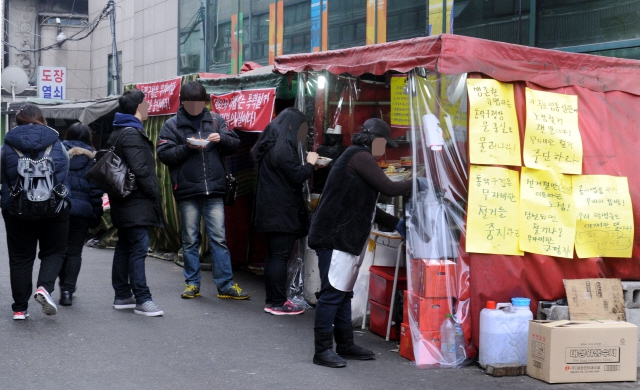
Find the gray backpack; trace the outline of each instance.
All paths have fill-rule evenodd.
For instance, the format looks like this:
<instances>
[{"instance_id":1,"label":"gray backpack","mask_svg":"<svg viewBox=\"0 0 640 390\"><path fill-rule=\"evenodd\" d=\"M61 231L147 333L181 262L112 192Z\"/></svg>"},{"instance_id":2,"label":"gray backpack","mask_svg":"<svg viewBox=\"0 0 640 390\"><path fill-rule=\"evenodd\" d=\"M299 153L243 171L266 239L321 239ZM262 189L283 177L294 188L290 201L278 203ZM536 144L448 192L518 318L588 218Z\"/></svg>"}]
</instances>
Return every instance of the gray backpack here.
<instances>
[{"instance_id":1,"label":"gray backpack","mask_svg":"<svg viewBox=\"0 0 640 390\"><path fill-rule=\"evenodd\" d=\"M69 191L63 183L55 184L55 165L53 160L49 155L53 146L53 144L46 149L42 158L35 160L24 156L23 152L13 148L19 157L17 167L18 179L11 191L14 206L13 213L21 218L28 219L36 219L53 217L64 209L67 202L66 197Z\"/></svg>"}]
</instances>

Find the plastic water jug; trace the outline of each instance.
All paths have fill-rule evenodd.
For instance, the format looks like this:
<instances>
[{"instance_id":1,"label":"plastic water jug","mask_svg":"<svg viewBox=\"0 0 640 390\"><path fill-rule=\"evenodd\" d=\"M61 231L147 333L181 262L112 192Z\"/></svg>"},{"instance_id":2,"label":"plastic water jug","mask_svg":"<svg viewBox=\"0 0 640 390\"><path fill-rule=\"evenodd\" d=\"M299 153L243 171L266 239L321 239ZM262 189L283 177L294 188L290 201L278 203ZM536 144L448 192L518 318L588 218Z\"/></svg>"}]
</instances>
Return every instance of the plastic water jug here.
<instances>
[{"instance_id":1,"label":"plastic water jug","mask_svg":"<svg viewBox=\"0 0 640 390\"><path fill-rule=\"evenodd\" d=\"M492 364L527 364L527 352L529 321L533 319L533 314L529 308L530 298L512 298L512 303L496 303L488 300L486 308L481 310L480 317L479 363L483 368Z\"/></svg>"}]
</instances>

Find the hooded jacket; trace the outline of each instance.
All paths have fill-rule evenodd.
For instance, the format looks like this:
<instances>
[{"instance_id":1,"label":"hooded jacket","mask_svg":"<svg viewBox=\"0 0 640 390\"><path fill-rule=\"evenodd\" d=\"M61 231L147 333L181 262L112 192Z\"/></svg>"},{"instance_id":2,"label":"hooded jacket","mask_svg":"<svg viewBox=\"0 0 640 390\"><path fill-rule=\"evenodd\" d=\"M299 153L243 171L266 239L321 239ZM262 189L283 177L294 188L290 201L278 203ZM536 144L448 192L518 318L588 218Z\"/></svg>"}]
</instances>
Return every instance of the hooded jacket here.
<instances>
[{"instance_id":1,"label":"hooded jacket","mask_svg":"<svg viewBox=\"0 0 640 390\"><path fill-rule=\"evenodd\" d=\"M6 135L1 151L1 186L0 195L1 193L0 205L5 212L13 213L13 199L10 194L12 188L16 183L18 179L17 165L20 157L13 148L20 150L25 156L34 159L38 159L43 157L46 149L50 146L53 145L49 155L52 159L54 163L54 186L61 183L69 187L66 177L69 167L69 159L65 149L59 139L59 135L57 131L47 126L35 124L24 124L16 127L10 130Z\"/></svg>"},{"instance_id":2,"label":"hooded jacket","mask_svg":"<svg viewBox=\"0 0 640 390\"><path fill-rule=\"evenodd\" d=\"M66 140L62 142L69 156L69 172L67 178L69 185L69 197L73 204L73 208L69 214L73 217L85 218L94 220L99 218L103 214L102 203L102 198L103 192L92 183L87 180L87 173L93 164L94 151L92 147L79 140Z\"/></svg>"},{"instance_id":3,"label":"hooded jacket","mask_svg":"<svg viewBox=\"0 0 640 390\"><path fill-rule=\"evenodd\" d=\"M255 226L257 231L267 232L293 233L301 237L306 236L308 232L309 220L307 208L304 200L302 191L304 182L309 179L314 170L314 166L308 162L303 164L295 148L295 139L288 143L286 150L280 153L275 162L273 160L274 147L276 143L275 131L273 136L260 141L257 147L256 160L258 164L258 184L256 198L256 211ZM296 129L303 123L304 118L292 113L292 126ZM276 126L273 121L267 126ZM284 110L281 115L287 115Z\"/></svg>"},{"instance_id":4,"label":"hooded jacket","mask_svg":"<svg viewBox=\"0 0 640 390\"><path fill-rule=\"evenodd\" d=\"M167 120L160 131L157 143L157 154L161 162L169 167L173 191L176 201L198 196L224 196L226 188L226 173L222 160L225 155L232 154L240 146L240 141L237 135L228 129L227 124L221 116L206 109L203 111L199 129L195 127L191 120L192 118L181 105L175 116ZM218 143L210 142L205 149L191 149L187 144L187 139L192 137L206 139L211 133L220 133L220 139Z\"/></svg>"},{"instance_id":5,"label":"hooded jacket","mask_svg":"<svg viewBox=\"0 0 640 390\"><path fill-rule=\"evenodd\" d=\"M114 225L118 228L122 228L138 226L163 227L163 216L161 208L157 176L155 170L155 160L153 154L153 145L145 132L142 124L135 116L128 114L116 113L113 124L114 130L107 141L111 145L115 144L115 153L124 160L136 179L137 189L125 198L110 196L111 218Z\"/></svg>"}]
</instances>

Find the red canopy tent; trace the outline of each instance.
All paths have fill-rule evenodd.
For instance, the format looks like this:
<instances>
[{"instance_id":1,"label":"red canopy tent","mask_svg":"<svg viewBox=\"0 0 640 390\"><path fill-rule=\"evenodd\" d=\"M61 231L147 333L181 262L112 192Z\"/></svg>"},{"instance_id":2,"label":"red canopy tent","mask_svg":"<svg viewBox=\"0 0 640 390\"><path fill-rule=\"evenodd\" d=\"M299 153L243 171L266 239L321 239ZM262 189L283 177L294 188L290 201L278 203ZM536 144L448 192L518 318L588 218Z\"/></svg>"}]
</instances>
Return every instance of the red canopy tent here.
<instances>
[{"instance_id":1,"label":"red canopy tent","mask_svg":"<svg viewBox=\"0 0 640 390\"><path fill-rule=\"evenodd\" d=\"M599 174L627 177L633 205L634 225L638 224L640 208L640 177L632 173L640 164L640 138L637 131L640 124L640 61L554 51L446 34L436 36L316 53L281 56L275 59L275 71L280 73L324 70L334 74L347 73L355 77L367 73L381 75L391 71L406 72L418 67L450 75L469 73L469 77L487 77L514 84L521 138L524 139L525 87L577 95L580 103L578 118L583 145L583 174ZM464 242L460 244L461 258L469 262L472 324L471 339L478 345L480 312L487 300L509 302L510 297L521 296L532 298L534 313L538 300L555 300L565 296L562 279L613 277L628 280L640 280L640 249L637 238L640 232L636 226L634 236L633 255L631 259L612 258L566 259L528 253L523 256L513 256L464 253Z\"/></svg>"}]
</instances>

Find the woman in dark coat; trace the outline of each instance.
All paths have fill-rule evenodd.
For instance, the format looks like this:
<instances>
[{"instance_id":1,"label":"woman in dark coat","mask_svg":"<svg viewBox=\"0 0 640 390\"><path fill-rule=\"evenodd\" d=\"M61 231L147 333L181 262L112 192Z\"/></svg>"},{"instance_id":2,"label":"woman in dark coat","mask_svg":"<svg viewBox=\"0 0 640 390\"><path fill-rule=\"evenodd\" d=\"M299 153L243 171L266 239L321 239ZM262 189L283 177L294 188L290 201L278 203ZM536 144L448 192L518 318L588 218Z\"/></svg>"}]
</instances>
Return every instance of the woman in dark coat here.
<instances>
[{"instance_id":1,"label":"woman in dark coat","mask_svg":"<svg viewBox=\"0 0 640 390\"><path fill-rule=\"evenodd\" d=\"M69 166L68 180L70 193L69 194L73 207L70 212L70 222L65 259L59 274L59 283L61 292L60 304L64 306L72 306L73 294L76 289L76 283L81 267L83 246L89 228L97 226L103 213L102 204L102 198L103 192L87 180L87 173L93 165L94 149L92 145L91 128L78 122L68 128L63 144L66 149L70 159Z\"/></svg>"},{"instance_id":2,"label":"woman in dark coat","mask_svg":"<svg viewBox=\"0 0 640 390\"><path fill-rule=\"evenodd\" d=\"M67 197L60 202L62 206L54 216L40 218L32 216L30 220L19 214L12 193L19 179L18 166L20 157L18 151L26 157L35 160L42 159L47 153L53 162L54 170L53 181L55 192L65 194L67 185L68 157L65 149L60 141L58 132L47 126L41 110L37 106L27 103L18 112L16 116L17 127L10 130L5 137L1 159L1 201L2 213L6 229L6 239L8 251L11 287L14 302L12 306L14 320L24 320L29 317L28 302L32 292L33 267L37 249L39 245L38 256L41 260L34 299L42 305L43 312L47 315L56 315L57 308L50 295L54 291L55 282L64 258L69 227L69 210Z\"/></svg>"},{"instance_id":3,"label":"woman in dark coat","mask_svg":"<svg viewBox=\"0 0 640 390\"><path fill-rule=\"evenodd\" d=\"M312 363L332 367L345 367L345 359L364 360L376 359L373 352L354 344L351 316L351 302L354 286L362 260L361 254L368 240L373 222L404 232L403 222L375 206L380 193L390 197L408 194L411 189L411 181L392 182L378 166L375 157L383 155L387 143L394 148L397 144L390 139L390 127L378 118L366 120L359 133L354 134L351 145L334 163L324 188L322 198L312 221L309 234L309 246L317 252L321 287L316 308L314 329L315 341L315 354ZM335 353L332 344L334 337L337 345Z\"/></svg>"},{"instance_id":4,"label":"woman in dark coat","mask_svg":"<svg viewBox=\"0 0 640 390\"><path fill-rule=\"evenodd\" d=\"M314 152L308 152L304 164L296 149L297 142L305 140L308 128L304 114L296 109L287 107L263 131L252 151L254 158L258 164L258 183L256 199L256 217L255 222L256 230L265 233L267 240L267 253L264 266L264 274L266 293L265 311L275 315L293 315L302 313L304 309L287 300L286 290L287 272L287 264L296 240L307 235L308 229L308 214L302 191L304 182L312 175L318 155Z\"/></svg>"}]
</instances>

